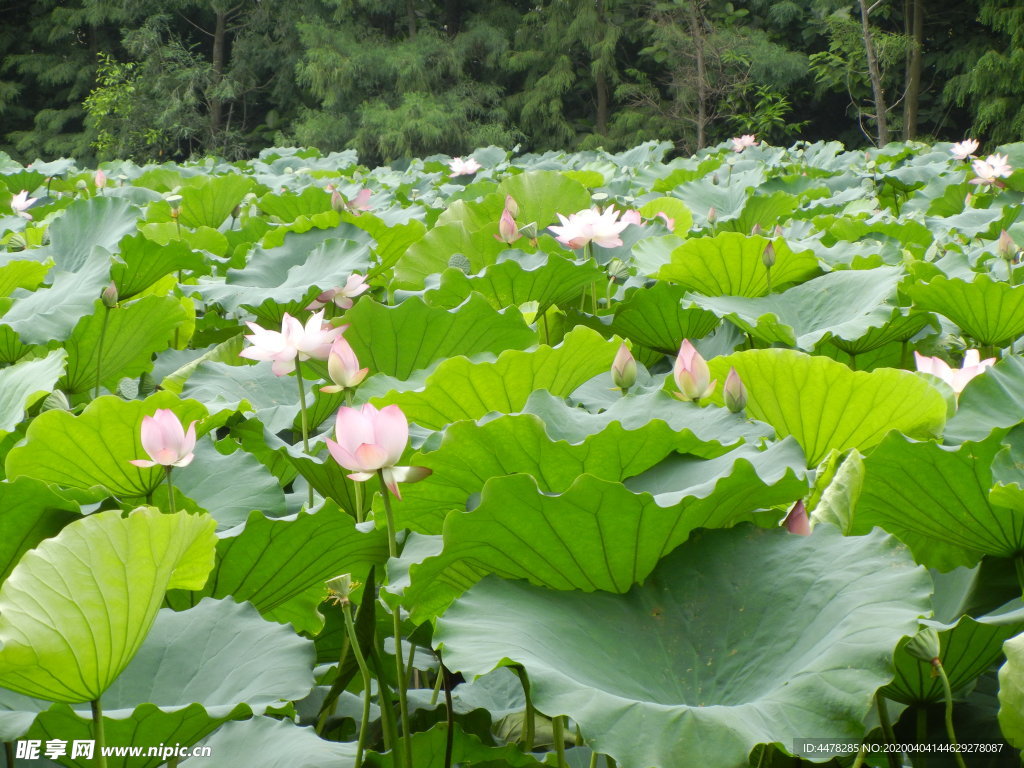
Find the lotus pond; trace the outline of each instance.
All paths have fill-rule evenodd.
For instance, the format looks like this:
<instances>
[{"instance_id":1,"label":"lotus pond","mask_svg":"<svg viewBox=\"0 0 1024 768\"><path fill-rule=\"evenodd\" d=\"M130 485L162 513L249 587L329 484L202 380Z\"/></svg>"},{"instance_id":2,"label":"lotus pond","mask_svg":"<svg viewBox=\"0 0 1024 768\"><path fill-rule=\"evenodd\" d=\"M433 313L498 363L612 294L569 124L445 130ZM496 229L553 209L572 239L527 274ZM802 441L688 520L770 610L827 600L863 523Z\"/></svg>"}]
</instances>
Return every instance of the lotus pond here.
<instances>
[{"instance_id":1,"label":"lotus pond","mask_svg":"<svg viewBox=\"0 0 1024 768\"><path fill-rule=\"evenodd\" d=\"M70 159L22 165L0 156L0 736L9 766L344 768L558 767L1017 766L1024 742L1024 358L1017 352L1024 329L1024 143L973 159L959 146L897 143L864 153L830 143L774 147L746 143L670 160L666 143L624 151L519 156L491 146L457 162L441 156L368 170L351 154L274 147L251 161L78 168Z\"/></svg>"}]
</instances>

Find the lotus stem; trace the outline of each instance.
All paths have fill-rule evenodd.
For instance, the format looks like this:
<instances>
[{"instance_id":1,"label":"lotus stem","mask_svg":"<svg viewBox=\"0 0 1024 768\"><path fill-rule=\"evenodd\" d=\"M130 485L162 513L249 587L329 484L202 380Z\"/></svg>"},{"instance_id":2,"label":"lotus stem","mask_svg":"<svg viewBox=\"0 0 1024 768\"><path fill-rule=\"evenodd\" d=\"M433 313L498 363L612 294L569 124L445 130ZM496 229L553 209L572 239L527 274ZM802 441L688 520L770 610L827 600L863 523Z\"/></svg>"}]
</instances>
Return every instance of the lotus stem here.
<instances>
[{"instance_id":1,"label":"lotus stem","mask_svg":"<svg viewBox=\"0 0 1024 768\"><path fill-rule=\"evenodd\" d=\"M96 768L107 768L107 762L105 752L105 740L102 707L99 697L91 701L91 706L93 726L93 735L95 742Z\"/></svg>"},{"instance_id":2,"label":"lotus stem","mask_svg":"<svg viewBox=\"0 0 1024 768\"><path fill-rule=\"evenodd\" d=\"M375 644L372 649L374 663L378 673L377 677L379 706L381 711L382 726L385 751L392 750L392 763L396 767L400 765L401 756L396 746L398 739L395 728L391 692L384 675L384 659L381 645ZM377 643L381 642L378 635Z\"/></svg>"},{"instance_id":3,"label":"lotus stem","mask_svg":"<svg viewBox=\"0 0 1024 768\"><path fill-rule=\"evenodd\" d=\"M171 477L173 468L170 466L165 466L165 478L167 486L169 510L171 514L175 514L177 510L174 495L174 488Z\"/></svg>"},{"instance_id":4,"label":"lotus stem","mask_svg":"<svg viewBox=\"0 0 1024 768\"><path fill-rule=\"evenodd\" d=\"M862 743L859 748L854 762L851 768L862 768L866 758L867 754L867 750L866 746Z\"/></svg>"},{"instance_id":5,"label":"lotus stem","mask_svg":"<svg viewBox=\"0 0 1024 768\"><path fill-rule=\"evenodd\" d=\"M959 768L966 768L964 763L959 745L955 734L953 722L953 701L952 692L948 677L940 660L934 658L932 664L942 682L945 700L945 725L948 738L954 749L954 757Z\"/></svg>"},{"instance_id":6,"label":"lotus stem","mask_svg":"<svg viewBox=\"0 0 1024 768\"><path fill-rule=\"evenodd\" d=\"M15 768L15 761L16 755L14 742L10 741L7 741L3 743L5 747L6 765L10 768Z\"/></svg>"},{"instance_id":7,"label":"lotus stem","mask_svg":"<svg viewBox=\"0 0 1024 768\"><path fill-rule=\"evenodd\" d=\"M412 760L411 737L409 722L407 694L407 682L402 650L401 613L400 605L395 605L392 612L395 647L395 659L398 688L398 694L401 723L401 732L402 748L405 758L405 765L412 768ZM381 488L386 516L389 552L391 558L398 558L397 544L394 518L389 491L381 468L377 472Z\"/></svg>"},{"instance_id":8,"label":"lotus stem","mask_svg":"<svg viewBox=\"0 0 1024 768\"><path fill-rule=\"evenodd\" d=\"M1018 553L1014 559L1015 569L1019 586L1024 595L1024 553Z\"/></svg>"},{"instance_id":9,"label":"lotus stem","mask_svg":"<svg viewBox=\"0 0 1024 768\"><path fill-rule=\"evenodd\" d=\"M310 455L309 442L308 438L309 432L309 427L308 416L305 398L305 390L302 373L301 361L296 356L295 365L296 379L298 384L301 419L301 427L304 453L308 456ZM312 484L308 484L308 508L312 508L314 501Z\"/></svg>"},{"instance_id":10,"label":"lotus stem","mask_svg":"<svg viewBox=\"0 0 1024 768\"><path fill-rule=\"evenodd\" d=\"M770 295L772 292L771 267L766 266L766 276L767 288L766 295Z\"/></svg>"},{"instance_id":11,"label":"lotus stem","mask_svg":"<svg viewBox=\"0 0 1024 768\"><path fill-rule=\"evenodd\" d=\"M596 751L592 751L589 763L589 768L597 768L598 760L598 755Z\"/></svg>"},{"instance_id":12,"label":"lotus stem","mask_svg":"<svg viewBox=\"0 0 1024 768\"><path fill-rule=\"evenodd\" d=\"M446 709L446 715L447 723L445 757L444 768L452 768L454 740L454 715L450 679L448 671L445 667L440 656L438 656L440 677L444 682Z\"/></svg>"},{"instance_id":13,"label":"lotus stem","mask_svg":"<svg viewBox=\"0 0 1024 768\"><path fill-rule=\"evenodd\" d=\"M523 736L523 747L525 752L532 752L534 744L535 720L535 711L533 707L530 691L530 683L525 668L519 666L511 667L519 678L523 689L525 701L525 706Z\"/></svg>"},{"instance_id":14,"label":"lotus stem","mask_svg":"<svg viewBox=\"0 0 1024 768\"><path fill-rule=\"evenodd\" d=\"M550 346L550 334L547 313L546 309L542 316L543 323L544 327L545 343L546 345Z\"/></svg>"},{"instance_id":15,"label":"lotus stem","mask_svg":"<svg viewBox=\"0 0 1024 768\"><path fill-rule=\"evenodd\" d=\"M557 768L567 768L565 753L563 716L553 716L552 721L553 740L557 758Z\"/></svg>"},{"instance_id":16,"label":"lotus stem","mask_svg":"<svg viewBox=\"0 0 1024 768\"><path fill-rule=\"evenodd\" d=\"M915 734L917 743L922 744L926 742L927 738L927 709L923 706L918 706L916 713L916 730Z\"/></svg>"},{"instance_id":17,"label":"lotus stem","mask_svg":"<svg viewBox=\"0 0 1024 768\"><path fill-rule=\"evenodd\" d=\"M362 716L358 735L355 762L355 766L360 766L365 745L365 740L369 725L371 694L371 676L364 656L360 648L351 611L350 602L346 597L342 603L342 607L346 628L353 654L362 677L364 687Z\"/></svg>"},{"instance_id":18,"label":"lotus stem","mask_svg":"<svg viewBox=\"0 0 1024 768\"><path fill-rule=\"evenodd\" d=\"M878 712L881 729L884 737L887 743L892 744L897 743L894 731L892 727L891 720L889 716L886 698L883 694L879 693L876 696L876 705ZM890 768L900 768L900 761L896 754L892 752L886 752L887 758Z\"/></svg>"},{"instance_id":19,"label":"lotus stem","mask_svg":"<svg viewBox=\"0 0 1024 768\"><path fill-rule=\"evenodd\" d=\"M434 684L430 703L431 707L435 707L442 685L443 679L443 674L439 671L436 677Z\"/></svg>"},{"instance_id":20,"label":"lotus stem","mask_svg":"<svg viewBox=\"0 0 1024 768\"><path fill-rule=\"evenodd\" d=\"M99 396L103 356L103 351L109 316L111 308L104 306L104 310L97 352L97 360L96 377L93 395L93 400Z\"/></svg>"}]
</instances>

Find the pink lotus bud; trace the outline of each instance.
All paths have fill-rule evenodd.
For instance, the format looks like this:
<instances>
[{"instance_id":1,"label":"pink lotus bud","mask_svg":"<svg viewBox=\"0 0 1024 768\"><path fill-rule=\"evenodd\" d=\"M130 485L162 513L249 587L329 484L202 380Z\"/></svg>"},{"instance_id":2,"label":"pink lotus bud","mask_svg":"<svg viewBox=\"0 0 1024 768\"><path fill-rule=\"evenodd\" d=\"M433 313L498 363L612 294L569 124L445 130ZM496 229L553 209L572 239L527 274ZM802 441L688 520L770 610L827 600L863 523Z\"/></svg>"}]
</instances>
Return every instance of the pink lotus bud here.
<instances>
[{"instance_id":1,"label":"pink lotus bud","mask_svg":"<svg viewBox=\"0 0 1024 768\"><path fill-rule=\"evenodd\" d=\"M510 245L521 237L513 216L507 207L503 212L499 222L499 232L494 237L500 241Z\"/></svg>"},{"instance_id":2,"label":"pink lotus bud","mask_svg":"<svg viewBox=\"0 0 1024 768\"><path fill-rule=\"evenodd\" d=\"M755 222L752 228L751 233L752 236L758 236L762 234L763 230L760 224Z\"/></svg>"},{"instance_id":3,"label":"pink lotus bud","mask_svg":"<svg viewBox=\"0 0 1024 768\"><path fill-rule=\"evenodd\" d=\"M133 465L146 468L157 466L174 467L185 467L193 460L196 441L195 420L190 425L186 432L177 416L170 409L157 409L153 416L144 416L141 428L141 440L143 448L152 460L130 460Z\"/></svg>"},{"instance_id":4,"label":"pink lotus bud","mask_svg":"<svg viewBox=\"0 0 1024 768\"><path fill-rule=\"evenodd\" d=\"M766 246L762 254L762 261L765 267L770 269L776 263L776 256L774 247L772 242L770 240L766 245Z\"/></svg>"},{"instance_id":5,"label":"pink lotus bud","mask_svg":"<svg viewBox=\"0 0 1024 768\"><path fill-rule=\"evenodd\" d=\"M519 214L519 205L511 195L507 195L505 201L505 210L509 212L513 218L517 217Z\"/></svg>"},{"instance_id":6,"label":"pink lotus bud","mask_svg":"<svg viewBox=\"0 0 1024 768\"><path fill-rule=\"evenodd\" d=\"M724 384L723 391L723 396L725 405L731 412L736 413L741 411L745 408L747 401L747 396L745 388L740 377L734 367L731 367Z\"/></svg>"},{"instance_id":7,"label":"pink lotus bud","mask_svg":"<svg viewBox=\"0 0 1024 768\"><path fill-rule=\"evenodd\" d=\"M707 221L712 224L717 220L717 212L714 206L709 208L707 215Z\"/></svg>"},{"instance_id":8,"label":"pink lotus bud","mask_svg":"<svg viewBox=\"0 0 1024 768\"><path fill-rule=\"evenodd\" d=\"M347 210L346 200L336 188L331 191L331 206L333 210L339 213Z\"/></svg>"},{"instance_id":9,"label":"pink lotus bud","mask_svg":"<svg viewBox=\"0 0 1024 768\"><path fill-rule=\"evenodd\" d=\"M635 384L637 377L637 365L634 358L625 344L621 344L619 349L613 361L611 369L611 373L614 385L621 390L626 391Z\"/></svg>"},{"instance_id":10,"label":"pink lotus bud","mask_svg":"<svg viewBox=\"0 0 1024 768\"><path fill-rule=\"evenodd\" d=\"M788 514L783 524L790 533L805 536L809 536L811 532L810 522L803 501L801 500L796 502Z\"/></svg>"},{"instance_id":11,"label":"pink lotus bud","mask_svg":"<svg viewBox=\"0 0 1024 768\"><path fill-rule=\"evenodd\" d=\"M710 372L706 362L689 341L685 339L682 343L674 365L673 374L679 392L677 396L684 400L697 401L708 396L714 391L716 384L710 377Z\"/></svg>"},{"instance_id":12,"label":"pink lotus bud","mask_svg":"<svg viewBox=\"0 0 1024 768\"><path fill-rule=\"evenodd\" d=\"M1008 260L1014 257L1017 251L1017 246L1015 242L1004 228L1001 232L997 242L997 248L1000 256L1004 259Z\"/></svg>"},{"instance_id":13,"label":"pink lotus bud","mask_svg":"<svg viewBox=\"0 0 1024 768\"><path fill-rule=\"evenodd\" d=\"M328 373L334 385L321 387L321 391L333 393L358 386L364 380L368 373L368 368L360 368L358 359L352 347L343 337L339 336L333 343L328 358Z\"/></svg>"},{"instance_id":14,"label":"pink lotus bud","mask_svg":"<svg viewBox=\"0 0 1024 768\"><path fill-rule=\"evenodd\" d=\"M96 188L100 189L104 188L107 182L107 177L101 168L95 172L94 178L94 183Z\"/></svg>"},{"instance_id":15,"label":"pink lotus bud","mask_svg":"<svg viewBox=\"0 0 1024 768\"><path fill-rule=\"evenodd\" d=\"M101 293L101 299L103 304L108 308L114 308L117 306L119 297L117 288L115 283L112 280Z\"/></svg>"}]
</instances>

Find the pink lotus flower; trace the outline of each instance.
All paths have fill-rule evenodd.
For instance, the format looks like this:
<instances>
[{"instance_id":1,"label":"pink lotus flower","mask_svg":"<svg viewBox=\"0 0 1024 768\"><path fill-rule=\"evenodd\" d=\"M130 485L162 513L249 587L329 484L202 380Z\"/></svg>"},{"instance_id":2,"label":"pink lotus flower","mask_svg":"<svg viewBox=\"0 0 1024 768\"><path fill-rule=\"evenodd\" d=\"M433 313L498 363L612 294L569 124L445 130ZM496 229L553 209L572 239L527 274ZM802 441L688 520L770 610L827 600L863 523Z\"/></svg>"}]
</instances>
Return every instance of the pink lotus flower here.
<instances>
[{"instance_id":1,"label":"pink lotus flower","mask_svg":"<svg viewBox=\"0 0 1024 768\"><path fill-rule=\"evenodd\" d=\"M26 212L29 207L39 199L35 198L29 198L27 190L22 190L13 196L10 202L11 207L14 213L19 216L28 220L32 220L32 216Z\"/></svg>"},{"instance_id":2,"label":"pink lotus flower","mask_svg":"<svg viewBox=\"0 0 1024 768\"><path fill-rule=\"evenodd\" d=\"M354 273L348 278L345 286L325 291L318 295L316 299L304 309L311 311L320 309L330 302L343 309L350 309L354 303L353 299L369 289L365 276Z\"/></svg>"},{"instance_id":3,"label":"pink lotus flower","mask_svg":"<svg viewBox=\"0 0 1024 768\"><path fill-rule=\"evenodd\" d=\"M659 212L656 214L656 218L661 218L670 231L674 231L675 222L673 218L668 216L665 212Z\"/></svg>"},{"instance_id":4,"label":"pink lotus flower","mask_svg":"<svg viewBox=\"0 0 1024 768\"><path fill-rule=\"evenodd\" d=\"M466 159L459 157L454 157L448 164L452 176L466 175L470 175L474 174L482 168L479 162L471 157Z\"/></svg>"},{"instance_id":5,"label":"pink lotus flower","mask_svg":"<svg viewBox=\"0 0 1024 768\"><path fill-rule=\"evenodd\" d=\"M643 223L643 219L639 210L633 209L629 209L621 214L621 221L632 225L641 226Z\"/></svg>"},{"instance_id":6,"label":"pink lotus flower","mask_svg":"<svg viewBox=\"0 0 1024 768\"><path fill-rule=\"evenodd\" d=\"M129 460L132 465L147 468L156 466L175 467L185 467L193 461L196 442L195 420L191 423L186 431L176 415L169 409L157 409L153 416L144 415L141 427L141 440L143 448L152 460Z\"/></svg>"},{"instance_id":7,"label":"pink lotus flower","mask_svg":"<svg viewBox=\"0 0 1024 768\"><path fill-rule=\"evenodd\" d=\"M960 160L966 160L976 152L979 147L979 142L974 139L967 139L963 141L955 143L950 147L950 151L955 159Z\"/></svg>"},{"instance_id":8,"label":"pink lotus flower","mask_svg":"<svg viewBox=\"0 0 1024 768\"><path fill-rule=\"evenodd\" d=\"M359 211L369 211L370 209L369 202L373 192L367 188L361 188L352 200L348 201L348 206L350 210Z\"/></svg>"},{"instance_id":9,"label":"pink lotus flower","mask_svg":"<svg viewBox=\"0 0 1024 768\"><path fill-rule=\"evenodd\" d=\"M724 403L729 410L734 413L738 413L745 408L747 401L747 395L746 390L739 375L734 367L731 367L724 384L723 389L723 397Z\"/></svg>"},{"instance_id":10,"label":"pink lotus flower","mask_svg":"<svg viewBox=\"0 0 1024 768\"><path fill-rule=\"evenodd\" d=\"M357 386L364 380L368 373L368 368L360 368L358 359L350 344L342 337L338 337L333 343L328 358L328 373L334 385L324 386L320 388L322 392L334 393Z\"/></svg>"},{"instance_id":11,"label":"pink lotus flower","mask_svg":"<svg viewBox=\"0 0 1024 768\"><path fill-rule=\"evenodd\" d=\"M618 212L612 205L602 213L596 206L571 215L567 218L561 214L557 214L562 226L551 226L550 228L557 236L557 240L573 250L582 248L590 242L605 248L617 247L623 244L619 235L629 225L629 221L620 221Z\"/></svg>"},{"instance_id":12,"label":"pink lotus flower","mask_svg":"<svg viewBox=\"0 0 1024 768\"><path fill-rule=\"evenodd\" d=\"M1009 177L1013 170L1009 163L1007 155L992 154L984 160L975 159L971 165L977 178L969 180L973 184L990 184L1003 185L998 179Z\"/></svg>"},{"instance_id":13,"label":"pink lotus flower","mask_svg":"<svg viewBox=\"0 0 1024 768\"><path fill-rule=\"evenodd\" d=\"M743 135L739 137L731 139L733 152L734 151L738 153L749 147L757 146L756 136L752 135Z\"/></svg>"},{"instance_id":14,"label":"pink lotus flower","mask_svg":"<svg viewBox=\"0 0 1024 768\"><path fill-rule=\"evenodd\" d=\"M674 364L673 375L677 386L680 391L677 396L684 400L697 401L710 395L715 389L717 382L711 380L710 373L707 363L688 340L684 340Z\"/></svg>"},{"instance_id":15,"label":"pink lotus flower","mask_svg":"<svg viewBox=\"0 0 1024 768\"><path fill-rule=\"evenodd\" d=\"M297 360L302 361L310 359L327 360L334 340L340 336L347 326L334 328L324 322L322 311L313 315L304 325L286 312L283 317L281 332L266 330L252 322L246 322L253 334L245 337L254 344L240 353L242 357L259 361L272 361L272 370L275 375L282 376L295 370Z\"/></svg>"},{"instance_id":16,"label":"pink lotus flower","mask_svg":"<svg viewBox=\"0 0 1024 768\"><path fill-rule=\"evenodd\" d=\"M499 221L499 232L493 236L498 240L507 244L510 244L518 240L521 236L511 211L506 206Z\"/></svg>"},{"instance_id":17,"label":"pink lotus flower","mask_svg":"<svg viewBox=\"0 0 1024 768\"><path fill-rule=\"evenodd\" d=\"M98 169L94 176L94 183L96 188L101 189L105 187L107 182L107 178L106 174L101 170L103 169Z\"/></svg>"},{"instance_id":18,"label":"pink lotus flower","mask_svg":"<svg viewBox=\"0 0 1024 768\"><path fill-rule=\"evenodd\" d=\"M335 431L337 442L327 439L328 448L335 461L345 469L350 470L349 479L362 482L371 479L376 471L381 470L387 489L401 500L398 484L402 482L416 482L428 476L432 471L422 467L396 466L404 451L408 440L408 421L398 405L389 405L379 410L370 404L365 404L360 408L341 407L337 413Z\"/></svg>"},{"instance_id":19,"label":"pink lotus flower","mask_svg":"<svg viewBox=\"0 0 1024 768\"><path fill-rule=\"evenodd\" d=\"M963 390L969 381L981 374L995 363L995 358L980 360L979 350L972 349L965 352L962 368L958 369L951 368L945 361L938 357L926 357L915 351L916 366L918 371L931 374L945 381L958 396Z\"/></svg>"},{"instance_id":20,"label":"pink lotus flower","mask_svg":"<svg viewBox=\"0 0 1024 768\"><path fill-rule=\"evenodd\" d=\"M612 364L611 373L615 387L625 391L635 384L637 377L637 364L629 349L625 344L621 344Z\"/></svg>"}]
</instances>

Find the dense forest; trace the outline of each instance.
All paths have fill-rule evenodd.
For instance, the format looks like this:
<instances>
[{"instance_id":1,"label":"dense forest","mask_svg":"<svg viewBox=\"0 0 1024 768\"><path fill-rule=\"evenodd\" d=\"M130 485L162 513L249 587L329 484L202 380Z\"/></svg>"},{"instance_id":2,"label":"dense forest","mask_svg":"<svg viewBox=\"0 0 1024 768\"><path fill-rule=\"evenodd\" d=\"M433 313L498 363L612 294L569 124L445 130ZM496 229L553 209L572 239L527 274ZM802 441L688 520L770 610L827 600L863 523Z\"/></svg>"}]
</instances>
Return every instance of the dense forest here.
<instances>
[{"instance_id":1,"label":"dense forest","mask_svg":"<svg viewBox=\"0 0 1024 768\"><path fill-rule=\"evenodd\" d=\"M649 139L668 139L686 153L738 134L752 133L772 143L833 137L855 147L901 139L958 140L970 134L992 144L1024 138L1024 4L1013 0L818 0L331 0L7 0L0 37L0 149L22 161L68 155L87 163L118 157L140 161L180 159L207 152L238 160L268 145L312 145L324 150L354 148L368 165L439 152L457 154L488 144L532 150L621 149Z\"/></svg>"}]
</instances>

